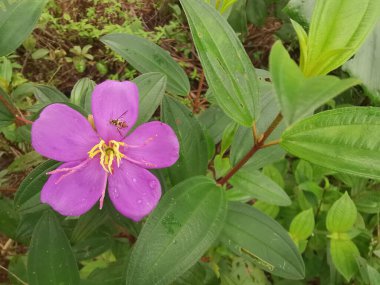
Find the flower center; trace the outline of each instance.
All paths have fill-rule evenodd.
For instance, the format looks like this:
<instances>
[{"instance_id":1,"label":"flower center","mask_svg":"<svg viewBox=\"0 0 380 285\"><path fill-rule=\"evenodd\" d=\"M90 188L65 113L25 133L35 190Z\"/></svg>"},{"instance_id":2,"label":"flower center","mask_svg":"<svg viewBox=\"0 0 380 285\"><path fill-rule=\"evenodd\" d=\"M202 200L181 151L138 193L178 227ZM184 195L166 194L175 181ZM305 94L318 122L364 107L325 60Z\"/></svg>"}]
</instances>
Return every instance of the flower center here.
<instances>
[{"instance_id":1,"label":"flower center","mask_svg":"<svg viewBox=\"0 0 380 285\"><path fill-rule=\"evenodd\" d=\"M120 163L122 158L126 158L124 154L120 152L120 147L125 145L125 143L112 140L109 141L108 145L106 144L104 140L100 140L100 142L93 147L88 153L90 158L94 158L96 155L100 154L100 163L103 168L107 173L111 173L112 175L112 165L114 161L115 160L116 160L117 166L120 167Z\"/></svg>"}]
</instances>

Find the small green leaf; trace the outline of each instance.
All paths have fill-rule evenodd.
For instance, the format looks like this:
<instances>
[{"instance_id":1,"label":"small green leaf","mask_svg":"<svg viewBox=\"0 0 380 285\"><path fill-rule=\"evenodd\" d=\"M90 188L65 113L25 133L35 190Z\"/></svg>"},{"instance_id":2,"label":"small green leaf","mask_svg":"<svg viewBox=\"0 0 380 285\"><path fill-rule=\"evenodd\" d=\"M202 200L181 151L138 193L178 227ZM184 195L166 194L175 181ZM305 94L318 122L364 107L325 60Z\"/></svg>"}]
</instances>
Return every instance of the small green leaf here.
<instances>
[{"instance_id":1,"label":"small green leaf","mask_svg":"<svg viewBox=\"0 0 380 285\"><path fill-rule=\"evenodd\" d=\"M307 44L307 56L304 66L301 67L306 76L321 75L326 74L342 65L355 54L375 25L379 18L380 12L380 1L376 0L335 0L333 1L317 1L312 17ZM349 16L350 21L346 21Z\"/></svg>"},{"instance_id":2,"label":"small green leaf","mask_svg":"<svg viewBox=\"0 0 380 285\"><path fill-rule=\"evenodd\" d=\"M236 254L245 258L254 263L259 267L275 275L288 279L303 279L305 275L305 269L303 261L294 243L291 239L287 231L277 222L253 207L246 204L230 202L226 221L220 238L225 245Z\"/></svg>"},{"instance_id":3,"label":"small green leaf","mask_svg":"<svg viewBox=\"0 0 380 285\"><path fill-rule=\"evenodd\" d=\"M347 89L360 83L360 81L355 79L348 79L342 80L333 76L322 76L306 78L295 62L291 59L288 53L279 40L272 48L270 56L270 69L278 100L281 106L282 113L288 125L289 125L300 119L311 115L315 109L333 98Z\"/></svg>"},{"instance_id":4,"label":"small green leaf","mask_svg":"<svg viewBox=\"0 0 380 285\"><path fill-rule=\"evenodd\" d=\"M298 240L298 241L303 240L305 240L309 238L313 232L315 224L314 217L313 209L311 208L307 210L301 212L292 220L289 231L292 237Z\"/></svg>"},{"instance_id":5,"label":"small green leaf","mask_svg":"<svg viewBox=\"0 0 380 285\"><path fill-rule=\"evenodd\" d=\"M201 285L212 285L217 284L217 280L216 276L208 266L205 266L198 262L196 264L187 271L180 277L174 281L171 285L196 285L194 284Z\"/></svg>"},{"instance_id":6,"label":"small green leaf","mask_svg":"<svg viewBox=\"0 0 380 285\"><path fill-rule=\"evenodd\" d=\"M282 206L288 206L292 203L289 197L286 193L281 187L268 177L263 174L259 171L252 171L248 168L242 167L230 180L231 185L232 184L234 189L247 194L253 199L254 198L266 202L270 204Z\"/></svg>"},{"instance_id":7,"label":"small green leaf","mask_svg":"<svg viewBox=\"0 0 380 285\"><path fill-rule=\"evenodd\" d=\"M333 263L339 273L341 273L348 282L353 276L354 276L358 269L357 263L356 262L356 258L360 255L359 251L354 243L350 240L342 240L332 239L330 242L330 252Z\"/></svg>"},{"instance_id":8,"label":"small green leaf","mask_svg":"<svg viewBox=\"0 0 380 285\"><path fill-rule=\"evenodd\" d=\"M162 121L170 125L175 132L179 140L180 146L180 156L176 164L167 169L170 178L173 185L186 179L193 176L206 174L208 162L207 157L207 147L205 135L199 123L190 110L182 104L178 102L170 97L166 96L163 101L161 116L162 116Z\"/></svg>"},{"instance_id":9,"label":"small green leaf","mask_svg":"<svg viewBox=\"0 0 380 285\"><path fill-rule=\"evenodd\" d=\"M78 267L68 240L54 213L47 211L41 218L35 227L30 246L28 260L28 274L29 284L34 285L49 284L53 285L64 284L79 284L79 274Z\"/></svg>"},{"instance_id":10,"label":"small green leaf","mask_svg":"<svg viewBox=\"0 0 380 285\"><path fill-rule=\"evenodd\" d=\"M133 82L138 86L139 94L139 116L137 121L135 125L137 126L143 123L148 121L152 116L161 103L163 99L165 92L167 80L165 74L154 72L156 73L147 73L140 76L134 79Z\"/></svg>"},{"instance_id":11,"label":"small green leaf","mask_svg":"<svg viewBox=\"0 0 380 285\"><path fill-rule=\"evenodd\" d=\"M380 108L368 107L348 107L322 112L301 121L292 126L285 131L282 136L281 145L285 150L294 155L311 162L314 164L338 171L364 177L376 179L380 179L380 154L378 150L380 146L378 138L380 137Z\"/></svg>"},{"instance_id":12,"label":"small green leaf","mask_svg":"<svg viewBox=\"0 0 380 285\"><path fill-rule=\"evenodd\" d=\"M211 104L210 108L206 109L198 118L200 122L208 131L210 135L213 140L214 144L216 144L220 142L222 138L224 130L232 121L229 117L225 115L223 111L217 106Z\"/></svg>"},{"instance_id":13,"label":"small green leaf","mask_svg":"<svg viewBox=\"0 0 380 285\"><path fill-rule=\"evenodd\" d=\"M127 284L152 285L169 284L191 267L213 243L218 236L223 226L226 212L226 203L224 191L216 185L214 181L206 177L198 176L189 179L177 185L166 193L157 207L149 217L141 232L132 252L127 270Z\"/></svg>"},{"instance_id":14,"label":"small green leaf","mask_svg":"<svg viewBox=\"0 0 380 285\"><path fill-rule=\"evenodd\" d=\"M213 8L202 0L180 0L181 3L187 17L195 45L197 49L206 77L208 83L221 109L231 118L238 123L245 126L251 126L258 116L259 106L259 96L258 81L253 67L250 60L245 51L243 46L235 33L224 18Z\"/></svg>"},{"instance_id":15,"label":"small green leaf","mask_svg":"<svg viewBox=\"0 0 380 285\"><path fill-rule=\"evenodd\" d=\"M45 160L40 154L34 151L32 151L18 157L9 165L7 169L10 173L15 172L25 171L27 169L35 166L39 164Z\"/></svg>"},{"instance_id":16,"label":"small green leaf","mask_svg":"<svg viewBox=\"0 0 380 285\"><path fill-rule=\"evenodd\" d=\"M354 203L349 196L347 191L341 198L334 202L334 203L327 213L326 224L327 229L331 232L342 233L349 231L355 223L357 216L357 210Z\"/></svg>"},{"instance_id":17,"label":"small green leaf","mask_svg":"<svg viewBox=\"0 0 380 285\"><path fill-rule=\"evenodd\" d=\"M93 89L95 88L96 84L94 81L88 78L82 78L75 84L72 90L70 98L70 102L74 104L79 106L89 113L91 113L91 100Z\"/></svg>"},{"instance_id":18,"label":"small green leaf","mask_svg":"<svg viewBox=\"0 0 380 285\"><path fill-rule=\"evenodd\" d=\"M6 55L13 51L22 44L22 43L32 31L38 20L47 1L43 0L38 1L32 0L20 0L16 1L0 1L0 56Z\"/></svg>"},{"instance_id":19,"label":"small green leaf","mask_svg":"<svg viewBox=\"0 0 380 285\"><path fill-rule=\"evenodd\" d=\"M284 12L288 14L290 18L296 21L302 25L304 27L308 27L312 16L313 11L315 6L316 0L290 0L283 10Z\"/></svg>"},{"instance_id":20,"label":"small green leaf","mask_svg":"<svg viewBox=\"0 0 380 285\"><path fill-rule=\"evenodd\" d=\"M176 95L187 96L190 90L190 84L185 72L183 70L174 60L167 51L164 50L155 44L146 39L136 36L123 33L114 33L102 37L101 41L117 53L119 54L141 73L158 72L167 76L167 85L168 91Z\"/></svg>"},{"instance_id":21,"label":"small green leaf","mask_svg":"<svg viewBox=\"0 0 380 285\"><path fill-rule=\"evenodd\" d=\"M45 106L52 103L62 102L64 103L69 101L69 99L62 93L59 90L52 86L36 84L33 89L34 96L36 97L39 102Z\"/></svg>"},{"instance_id":22,"label":"small green leaf","mask_svg":"<svg viewBox=\"0 0 380 285\"><path fill-rule=\"evenodd\" d=\"M18 214L13 207L12 202L13 201L7 198L1 198L0 201L0 232L5 235L11 238L15 238L17 226L19 222L19 216Z\"/></svg>"}]
</instances>

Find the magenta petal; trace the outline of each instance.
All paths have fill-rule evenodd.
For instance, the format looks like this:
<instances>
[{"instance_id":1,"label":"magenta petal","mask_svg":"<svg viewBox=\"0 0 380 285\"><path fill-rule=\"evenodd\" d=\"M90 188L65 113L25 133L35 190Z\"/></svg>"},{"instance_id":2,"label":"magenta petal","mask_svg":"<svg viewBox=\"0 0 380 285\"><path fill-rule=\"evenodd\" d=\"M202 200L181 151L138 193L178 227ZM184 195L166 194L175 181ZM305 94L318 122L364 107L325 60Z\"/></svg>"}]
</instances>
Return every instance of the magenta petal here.
<instances>
[{"instance_id":1,"label":"magenta petal","mask_svg":"<svg viewBox=\"0 0 380 285\"><path fill-rule=\"evenodd\" d=\"M54 210L65 216L79 216L90 210L95 203L99 200L105 190L107 179L107 175L99 163L99 159L94 158L87 161L63 163L56 171L60 169L77 167L82 165L79 169L71 174L64 172L52 174L44 186L41 193L41 202L49 204Z\"/></svg>"},{"instance_id":2,"label":"magenta petal","mask_svg":"<svg viewBox=\"0 0 380 285\"><path fill-rule=\"evenodd\" d=\"M107 80L106 81L96 86L92 95L92 111L96 128L101 137L107 142L110 140L122 140L125 136L130 128L135 124L138 116L138 90L136 85L132 82L126 81L122 82ZM119 125L119 130L111 121L113 120L124 124L126 126Z\"/></svg>"},{"instance_id":3,"label":"magenta petal","mask_svg":"<svg viewBox=\"0 0 380 285\"><path fill-rule=\"evenodd\" d=\"M109 176L108 188L108 192L112 202L118 211L125 216L137 222L150 213L156 206L161 195L161 187L158 179L147 170L128 162L124 160L119 168L113 174Z\"/></svg>"},{"instance_id":4,"label":"magenta petal","mask_svg":"<svg viewBox=\"0 0 380 285\"><path fill-rule=\"evenodd\" d=\"M79 113L66 105L60 104L53 104L46 107L41 113L38 119L32 124L31 138L34 149L42 155L55 160L65 162L86 159L88 156L87 152L95 145L99 142L99 139L89 122Z\"/></svg>"},{"instance_id":5,"label":"magenta petal","mask_svg":"<svg viewBox=\"0 0 380 285\"><path fill-rule=\"evenodd\" d=\"M141 125L134 130L124 141L126 144L123 151L126 155L126 159L145 168L162 168L171 166L179 159L179 143L176 135L170 126L160 122L156 121L154 122L149 122Z\"/></svg>"}]
</instances>

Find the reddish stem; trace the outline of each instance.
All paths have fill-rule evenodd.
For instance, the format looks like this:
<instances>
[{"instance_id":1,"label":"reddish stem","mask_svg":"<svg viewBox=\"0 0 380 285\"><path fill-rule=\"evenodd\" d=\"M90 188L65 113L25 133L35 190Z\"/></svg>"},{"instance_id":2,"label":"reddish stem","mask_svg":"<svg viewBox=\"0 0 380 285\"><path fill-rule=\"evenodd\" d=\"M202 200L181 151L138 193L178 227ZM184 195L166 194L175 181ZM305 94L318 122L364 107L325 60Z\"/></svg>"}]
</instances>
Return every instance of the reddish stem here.
<instances>
[{"instance_id":1,"label":"reddish stem","mask_svg":"<svg viewBox=\"0 0 380 285\"><path fill-rule=\"evenodd\" d=\"M281 121L283 117L280 113L279 113L268 128L262 135L262 136L258 138L256 143L255 144L249 151L225 176L221 178L218 182L221 185L225 185L234 174L260 149L278 144L280 140L271 142L265 145L264 143Z\"/></svg>"}]
</instances>

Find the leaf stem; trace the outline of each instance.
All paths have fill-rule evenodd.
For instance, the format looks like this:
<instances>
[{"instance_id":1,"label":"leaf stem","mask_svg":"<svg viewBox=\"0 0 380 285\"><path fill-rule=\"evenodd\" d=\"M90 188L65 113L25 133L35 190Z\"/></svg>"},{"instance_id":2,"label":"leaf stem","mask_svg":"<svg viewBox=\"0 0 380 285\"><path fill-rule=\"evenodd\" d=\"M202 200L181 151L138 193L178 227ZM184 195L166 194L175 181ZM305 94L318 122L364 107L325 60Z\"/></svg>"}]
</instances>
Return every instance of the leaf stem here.
<instances>
[{"instance_id":1,"label":"leaf stem","mask_svg":"<svg viewBox=\"0 0 380 285\"><path fill-rule=\"evenodd\" d=\"M281 113L279 113L265 132L258 138L257 137L257 141L253 146L244 156L225 176L221 178L218 182L221 185L225 185L234 174L260 149L278 144L279 140L274 141L267 144L265 144L266 139L268 138L279 124L281 121L283 117Z\"/></svg>"}]
</instances>

